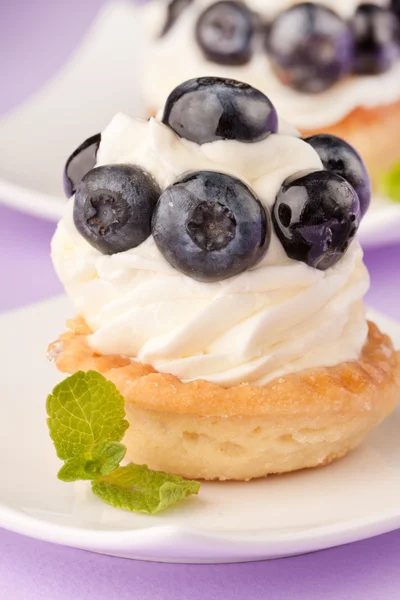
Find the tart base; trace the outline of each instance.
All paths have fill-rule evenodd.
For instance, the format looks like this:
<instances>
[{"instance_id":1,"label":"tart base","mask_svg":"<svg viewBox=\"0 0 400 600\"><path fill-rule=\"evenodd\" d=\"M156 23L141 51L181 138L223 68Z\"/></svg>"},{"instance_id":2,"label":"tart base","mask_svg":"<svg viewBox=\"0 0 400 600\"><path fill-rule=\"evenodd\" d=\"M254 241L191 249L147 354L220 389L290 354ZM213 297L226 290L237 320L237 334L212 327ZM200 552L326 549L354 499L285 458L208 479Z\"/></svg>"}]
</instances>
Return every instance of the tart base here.
<instances>
[{"instance_id":1,"label":"tart base","mask_svg":"<svg viewBox=\"0 0 400 600\"><path fill-rule=\"evenodd\" d=\"M370 174L373 190L379 192L382 174L388 171L400 161L400 143L396 134L400 120L400 100L394 103L369 109L361 107L356 108L344 119L335 125L311 130L302 130L302 136L307 137L321 133L330 133L346 140L358 150L362 157Z\"/></svg>"},{"instance_id":2,"label":"tart base","mask_svg":"<svg viewBox=\"0 0 400 600\"><path fill-rule=\"evenodd\" d=\"M90 331L81 319L69 323L70 330L50 346L49 355L60 371L68 373L92 369L100 372L115 384L125 399L127 416L130 426L126 433L127 458L134 462L189 478L213 480L247 480L326 464L341 457L360 444L374 427L393 411L400 397L400 352L395 351L389 338L381 332L375 324L369 322L369 335L359 360L340 364L334 367L305 370L275 379L263 387L246 384L225 388L201 379L185 384L173 375L157 373L151 366L133 362L121 356L99 356L88 346L87 337Z\"/></svg>"}]
</instances>

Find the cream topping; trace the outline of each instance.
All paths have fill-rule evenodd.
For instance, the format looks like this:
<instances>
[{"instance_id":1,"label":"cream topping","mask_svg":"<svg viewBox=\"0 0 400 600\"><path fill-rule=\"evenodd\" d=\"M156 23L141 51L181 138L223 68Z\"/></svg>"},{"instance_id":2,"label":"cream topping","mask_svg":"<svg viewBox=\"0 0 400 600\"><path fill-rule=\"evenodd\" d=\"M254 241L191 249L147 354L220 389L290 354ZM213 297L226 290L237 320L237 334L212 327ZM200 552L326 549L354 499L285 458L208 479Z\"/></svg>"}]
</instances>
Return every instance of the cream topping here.
<instances>
[{"instance_id":1,"label":"cream topping","mask_svg":"<svg viewBox=\"0 0 400 600\"><path fill-rule=\"evenodd\" d=\"M368 334L362 299L369 282L358 242L353 242L344 257L331 269L320 271L288 258L273 231L269 249L262 261L250 270L227 280L211 284L196 281L180 273L167 263L157 248L151 236L137 248L110 256L103 255L86 242L76 229L73 220L73 199L70 199L52 242L52 256L56 270L75 306L76 311L84 317L94 332L88 340L94 349L103 354L121 354L150 364L160 371L174 374L185 381L202 378L227 386L243 382L262 384L285 373L318 366L330 366L358 357ZM319 157L309 145L293 135L287 126L281 124L280 133L254 144L244 144L234 141L218 141L200 146L179 137L165 125L154 119L148 121L134 120L122 114L116 116L103 133L98 155L98 165L114 163L131 163L139 165L152 174L163 189L186 171L207 169L235 175L251 186L266 208L271 209L280 186L289 175L307 169L319 170L322 166Z\"/></svg>"}]
</instances>

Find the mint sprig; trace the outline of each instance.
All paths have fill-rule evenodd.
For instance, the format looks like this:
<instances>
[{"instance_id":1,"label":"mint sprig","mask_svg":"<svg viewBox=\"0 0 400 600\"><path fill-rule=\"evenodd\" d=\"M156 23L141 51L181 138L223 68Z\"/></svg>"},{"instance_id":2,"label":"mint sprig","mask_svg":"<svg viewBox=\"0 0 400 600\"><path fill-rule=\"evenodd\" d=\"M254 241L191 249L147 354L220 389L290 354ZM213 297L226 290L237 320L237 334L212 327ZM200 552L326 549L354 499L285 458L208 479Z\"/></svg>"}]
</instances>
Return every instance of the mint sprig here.
<instances>
[{"instance_id":1,"label":"mint sprig","mask_svg":"<svg viewBox=\"0 0 400 600\"><path fill-rule=\"evenodd\" d=\"M101 374L94 371L78 372L57 385L47 399L48 427L57 452L57 456L65 462L58 475L63 481L72 481L82 479L92 479L96 476L106 475L118 466L125 454L126 448L119 443L129 425L125 419L124 400L113 383L106 380Z\"/></svg>"},{"instance_id":2,"label":"mint sprig","mask_svg":"<svg viewBox=\"0 0 400 600\"><path fill-rule=\"evenodd\" d=\"M125 420L124 399L114 384L95 371L80 372L69 377L55 387L47 399L48 427L58 456L64 463L58 473L58 478L67 482L82 480L91 480L93 492L104 501L115 507L135 512L154 514L199 491L200 483L193 481L187 481L180 477L148 469L146 465L135 465L131 463L126 466L119 466L126 453L126 448L121 442L129 423Z\"/></svg>"},{"instance_id":3,"label":"mint sprig","mask_svg":"<svg viewBox=\"0 0 400 600\"><path fill-rule=\"evenodd\" d=\"M382 177L381 182L382 190L386 197L396 202L400 202L400 163L398 163L389 171L385 173Z\"/></svg>"}]
</instances>

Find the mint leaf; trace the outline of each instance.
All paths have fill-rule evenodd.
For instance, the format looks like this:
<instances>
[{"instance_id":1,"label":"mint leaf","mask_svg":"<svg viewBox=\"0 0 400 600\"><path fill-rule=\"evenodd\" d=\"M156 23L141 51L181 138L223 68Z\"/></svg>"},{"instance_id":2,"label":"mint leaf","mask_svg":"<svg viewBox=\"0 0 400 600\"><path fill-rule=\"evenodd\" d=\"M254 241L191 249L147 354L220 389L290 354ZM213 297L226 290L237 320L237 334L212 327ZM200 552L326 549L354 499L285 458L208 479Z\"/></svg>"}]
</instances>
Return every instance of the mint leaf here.
<instances>
[{"instance_id":1,"label":"mint leaf","mask_svg":"<svg viewBox=\"0 0 400 600\"><path fill-rule=\"evenodd\" d=\"M100 480L92 482L92 491L105 502L117 508L149 514L154 514L161 511L185 498L190 495L198 493L200 486L198 482L185 480L180 477L167 474L163 472L150 470L147 466L130 464L119 468Z\"/></svg>"},{"instance_id":2,"label":"mint leaf","mask_svg":"<svg viewBox=\"0 0 400 600\"><path fill-rule=\"evenodd\" d=\"M124 400L114 384L104 378L101 374L94 371L83 372L79 371L66 379L54 388L53 392L48 397L46 406L49 417L47 421L51 437L55 445L58 457L64 460L80 457L87 460L92 458L94 447L101 442L119 442L129 424L125 419Z\"/></svg>"},{"instance_id":3,"label":"mint leaf","mask_svg":"<svg viewBox=\"0 0 400 600\"><path fill-rule=\"evenodd\" d=\"M383 175L381 183L382 183L382 191L388 198L397 202L400 202L400 162L388 172Z\"/></svg>"},{"instance_id":4,"label":"mint leaf","mask_svg":"<svg viewBox=\"0 0 400 600\"><path fill-rule=\"evenodd\" d=\"M98 465L98 474L103 476L107 475L116 469L123 459L126 453L126 447L122 444L118 442L102 442L96 446L93 451L93 459L92 461L93 465Z\"/></svg>"},{"instance_id":5,"label":"mint leaf","mask_svg":"<svg viewBox=\"0 0 400 600\"><path fill-rule=\"evenodd\" d=\"M116 442L102 442L93 448L92 459L86 460L81 457L75 457L67 460L58 473L58 478L66 482L70 482L80 480L93 480L109 474L117 468L124 457L126 452L126 448L123 444Z\"/></svg>"},{"instance_id":6,"label":"mint leaf","mask_svg":"<svg viewBox=\"0 0 400 600\"><path fill-rule=\"evenodd\" d=\"M114 384L95 371L75 373L56 386L47 399L48 426L58 457L65 461L58 474L60 480L70 482L81 480L91 480L93 492L110 505L127 510L152 514L156 513L199 491L200 483L193 481L186 481L182 478L161 472L151 471L148 467L131 464L123 467L119 466L126 453L126 447L120 442L129 424L125 419L124 400Z\"/></svg>"},{"instance_id":7,"label":"mint leaf","mask_svg":"<svg viewBox=\"0 0 400 600\"><path fill-rule=\"evenodd\" d=\"M86 462L79 457L69 459L65 462L59 471L57 475L59 479L65 482L71 482L81 480L93 480L93 474L86 471Z\"/></svg>"}]
</instances>

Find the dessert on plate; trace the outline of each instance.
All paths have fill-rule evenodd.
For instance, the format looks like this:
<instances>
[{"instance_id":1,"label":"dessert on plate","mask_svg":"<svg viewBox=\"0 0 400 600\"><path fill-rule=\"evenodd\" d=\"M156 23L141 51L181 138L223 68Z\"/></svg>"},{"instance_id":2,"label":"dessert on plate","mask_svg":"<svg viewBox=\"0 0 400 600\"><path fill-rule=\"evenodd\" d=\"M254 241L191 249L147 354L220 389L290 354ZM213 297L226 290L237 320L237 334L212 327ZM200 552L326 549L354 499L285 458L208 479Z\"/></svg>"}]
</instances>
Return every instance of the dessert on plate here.
<instances>
[{"instance_id":1,"label":"dessert on plate","mask_svg":"<svg viewBox=\"0 0 400 600\"><path fill-rule=\"evenodd\" d=\"M52 241L52 258L57 272L75 306L76 315L49 353L62 372L96 370L113 382L124 397L129 425L124 441L128 449L127 457L136 463L191 478L243 480L326 464L359 445L373 428L394 409L400 395L400 357L387 336L366 320L363 299L370 282L355 232L369 204L370 189L367 171L357 152L343 140L322 135L312 144L298 137L297 131L279 117L270 99L252 86L232 80L209 77L186 81L170 93L158 118L140 120L118 113L99 137L84 145L66 165L66 189L73 193Z\"/></svg>"},{"instance_id":2,"label":"dessert on plate","mask_svg":"<svg viewBox=\"0 0 400 600\"><path fill-rule=\"evenodd\" d=\"M400 0L376 0L372 3L362 3L357 0L322 0L317 3L286 0L151 0L141 9L145 26L147 46L143 77L144 93L150 110L157 111L170 90L184 80L207 75L227 77L244 81L259 89L271 98L280 115L289 120L307 137L323 131L344 138L359 150L369 170L375 191L381 191L386 176L400 160L400 143L394 133L400 120L400 87L399 30Z\"/></svg>"}]
</instances>

